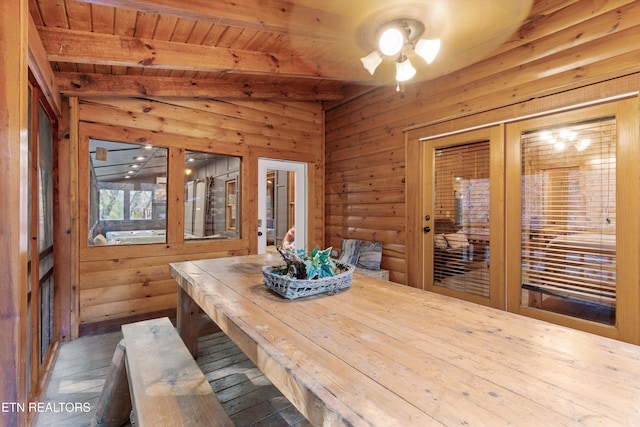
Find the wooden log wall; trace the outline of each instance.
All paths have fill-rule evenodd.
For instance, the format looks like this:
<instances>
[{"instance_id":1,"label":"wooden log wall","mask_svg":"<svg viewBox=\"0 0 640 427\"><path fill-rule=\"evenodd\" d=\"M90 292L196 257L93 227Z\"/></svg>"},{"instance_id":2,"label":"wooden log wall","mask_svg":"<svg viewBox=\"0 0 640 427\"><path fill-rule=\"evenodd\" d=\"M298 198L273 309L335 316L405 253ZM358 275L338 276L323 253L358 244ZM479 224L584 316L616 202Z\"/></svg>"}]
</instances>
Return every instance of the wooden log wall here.
<instances>
[{"instance_id":1,"label":"wooden log wall","mask_svg":"<svg viewBox=\"0 0 640 427\"><path fill-rule=\"evenodd\" d=\"M78 201L76 221L79 251L76 329L82 334L104 330L103 326L119 325L122 320L144 317L150 313L172 314L176 305L176 286L168 271L169 262L255 253L257 249L257 166L259 157L307 162L310 166L309 189L311 237L308 244L323 246L324 224L322 196L324 189L323 112L320 104L311 102L230 101L196 100L189 101L118 98L72 100L72 119L77 116L77 165L70 168L78 189L73 196ZM178 158L184 150L202 151L242 157L242 234L241 239L222 241L198 241L184 242L181 220L183 213L182 195L170 195L167 210L167 244L89 247L86 242L87 224L87 146L89 137L124 142L139 143L144 140L169 149L169 187L180 188L184 185L182 173L172 174L172 158Z\"/></svg>"},{"instance_id":2,"label":"wooden log wall","mask_svg":"<svg viewBox=\"0 0 640 427\"><path fill-rule=\"evenodd\" d=\"M408 83L404 99L391 87L379 89L350 102L328 109L325 115L326 137L326 244L339 247L341 239L350 238L381 241L383 245L382 268L390 270L390 280L421 287L410 279L421 266L421 259L411 259L422 234L419 219L413 218L415 212L422 212L415 205L418 194L406 194L406 181L419 181L419 171L413 171L414 177L406 174L406 165L417 152L409 145L405 154L405 130L438 124L438 132L456 131L455 118L474 117L473 126L495 122L493 110L635 73L640 70L640 1L620 0L610 1L552 0L535 2L528 19L511 39L481 62L431 81ZM409 140L406 144L417 144L417 140ZM443 47L440 55L448 54Z\"/></svg>"}]
</instances>

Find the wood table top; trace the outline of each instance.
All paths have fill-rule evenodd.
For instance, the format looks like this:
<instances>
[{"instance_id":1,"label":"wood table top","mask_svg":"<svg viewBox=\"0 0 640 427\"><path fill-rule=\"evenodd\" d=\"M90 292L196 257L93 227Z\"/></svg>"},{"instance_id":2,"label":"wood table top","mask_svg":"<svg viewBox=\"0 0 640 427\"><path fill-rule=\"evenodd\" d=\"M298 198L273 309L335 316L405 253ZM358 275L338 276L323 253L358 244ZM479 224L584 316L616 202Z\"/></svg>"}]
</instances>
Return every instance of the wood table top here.
<instances>
[{"instance_id":1,"label":"wood table top","mask_svg":"<svg viewBox=\"0 0 640 427\"><path fill-rule=\"evenodd\" d=\"M260 267L283 264L280 256L267 254L172 263L170 269L178 284L221 328L314 425L366 425L389 426L466 425L640 425L640 347L518 315L369 277L354 275L351 287L341 293L288 300L266 289Z\"/></svg>"}]
</instances>

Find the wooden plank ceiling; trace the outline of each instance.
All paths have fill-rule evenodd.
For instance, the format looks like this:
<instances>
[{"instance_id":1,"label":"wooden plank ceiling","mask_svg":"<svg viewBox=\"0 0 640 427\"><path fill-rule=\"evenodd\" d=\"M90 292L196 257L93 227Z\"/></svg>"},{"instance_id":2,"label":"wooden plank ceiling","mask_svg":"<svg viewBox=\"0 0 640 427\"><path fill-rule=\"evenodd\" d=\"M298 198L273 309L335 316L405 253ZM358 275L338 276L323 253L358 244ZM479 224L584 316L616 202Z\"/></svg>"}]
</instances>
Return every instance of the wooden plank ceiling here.
<instances>
[{"instance_id":1,"label":"wooden plank ceiling","mask_svg":"<svg viewBox=\"0 0 640 427\"><path fill-rule=\"evenodd\" d=\"M117 93L126 96L154 96L204 98L238 98L334 101L348 99L382 84L390 84L389 75L370 76L358 59L373 50L363 35L370 33L368 25L379 25L370 10L383 10L377 16L390 16L384 8L397 7L398 3L379 0L233 0L30 0L30 12L56 76L61 92L69 96L92 96Z\"/></svg>"}]
</instances>

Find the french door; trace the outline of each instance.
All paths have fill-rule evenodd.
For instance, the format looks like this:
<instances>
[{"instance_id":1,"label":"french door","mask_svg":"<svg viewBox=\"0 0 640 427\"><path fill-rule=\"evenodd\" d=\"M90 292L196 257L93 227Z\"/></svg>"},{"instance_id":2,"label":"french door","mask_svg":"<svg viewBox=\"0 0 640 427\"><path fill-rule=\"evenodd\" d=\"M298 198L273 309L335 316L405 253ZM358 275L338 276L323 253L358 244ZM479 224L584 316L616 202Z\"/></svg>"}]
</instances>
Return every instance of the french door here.
<instances>
[{"instance_id":1,"label":"french door","mask_svg":"<svg viewBox=\"0 0 640 427\"><path fill-rule=\"evenodd\" d=\"M501 125L482 129L425 141L424 162L429 173L425 174L424 212L426 224L423 242L425 258L425 289L498 308L505 308L504 288L500 286L503 262L503 247L500 233L503 222L501 195L503 191L503 165Z\"/></svg>"},{"instance_id":2,"label":"french door","mask_svg":"<svg viewBox=\"0 0 640 427\"><path fill-rule=\"evenodd\" d=\"M507 249L506 253L508 294L508 307L510 311L634 343L640 343L640 281L638 251L640 246L638 216L640 194L638 170L640 157L638 141L638 98L634 98L526 120L507 125L507 167L506 171Z\"/></svg>"},{"instance_id":3,"label":"french door","mask_svg":"<svg viewBox=\"0 0 640 427\"><path fill-rule=\"evenodd\" d=\"M425 289L535 318L640 345L640 263L638 259L640 244L640 113L638 96L524 119L511 119L495 126L448 135L422 138L423 168L422 174L423 250L423 281Z\"/></svg>"}]
</instances>

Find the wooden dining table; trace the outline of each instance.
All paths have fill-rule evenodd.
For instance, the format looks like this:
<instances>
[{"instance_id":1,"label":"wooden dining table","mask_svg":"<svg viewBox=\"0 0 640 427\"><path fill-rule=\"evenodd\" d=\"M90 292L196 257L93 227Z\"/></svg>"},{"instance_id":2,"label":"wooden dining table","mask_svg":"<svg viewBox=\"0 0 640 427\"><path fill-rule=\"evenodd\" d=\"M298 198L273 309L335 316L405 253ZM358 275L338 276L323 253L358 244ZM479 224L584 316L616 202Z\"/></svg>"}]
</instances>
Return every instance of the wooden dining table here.
<instances>
[{"instance_id":1,"label":"wooden dining table","mask_svg":"<svg viewBox=\"0 0 640 427\"><path fill-rule=\"evenodd\" d=\"M284 264L278 255L266 254L170 263L170 272L178 284L178 326L187 345L195 355L199 309L203 310L236 344L314 426L384 426L507 426L640 426L640 347L622 342L378 279L355 274L350 288L333 295L325 294L290 300L283 298L265 287L261 270L263 266Z\"/></svg>"}]
</instances>

